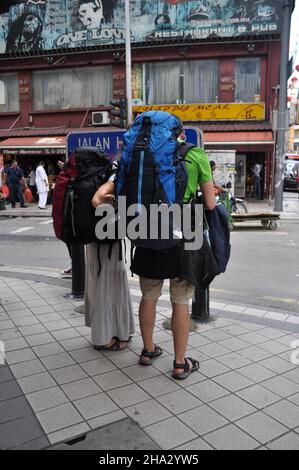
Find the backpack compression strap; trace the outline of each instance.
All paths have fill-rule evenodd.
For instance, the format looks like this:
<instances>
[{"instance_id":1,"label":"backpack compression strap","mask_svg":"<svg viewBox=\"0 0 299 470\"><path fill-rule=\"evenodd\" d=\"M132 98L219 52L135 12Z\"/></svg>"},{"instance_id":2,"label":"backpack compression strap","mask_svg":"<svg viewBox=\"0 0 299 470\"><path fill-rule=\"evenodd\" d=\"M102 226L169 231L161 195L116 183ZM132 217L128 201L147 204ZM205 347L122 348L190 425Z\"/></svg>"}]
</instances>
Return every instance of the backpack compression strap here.
<instances>
[{"instance_id":1,"label":"backpack compression strap","mask_svg":"<svg viewBox=\"0 0 299 470\"><path fill-rule=\"evenodd\" d=\"M187 154L192 148L196 148L196 145L192 144L188 142L182 143L184 144L179 145L178 150L180 157L184 159Z\"/></svg>"}]
</instances>

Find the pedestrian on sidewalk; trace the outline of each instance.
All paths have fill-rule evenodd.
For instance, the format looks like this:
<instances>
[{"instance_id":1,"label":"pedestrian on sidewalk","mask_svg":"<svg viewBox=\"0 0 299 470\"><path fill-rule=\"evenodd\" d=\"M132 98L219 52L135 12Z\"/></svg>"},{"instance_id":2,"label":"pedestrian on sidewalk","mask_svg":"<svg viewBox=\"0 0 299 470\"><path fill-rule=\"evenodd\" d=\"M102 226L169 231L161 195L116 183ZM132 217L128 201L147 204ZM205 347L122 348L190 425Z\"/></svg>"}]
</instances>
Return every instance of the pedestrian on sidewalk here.
<instances>
[{"instance_id":1,"label":"pedestrian on sidewalk","mask_svg":"<svg viewBox=\"0 0 299 470\"><path fill-rule=\"evenodd\" d=\"M296 183L297 183L296 187L298 195L298 200L299 198L299 162L295 164L293 168L293 172L294 176L296 179Z\"/></svg>"},{"instance_id":2,"label":"pedestrian on sidewalk","mask_svg":"<svg viewBox=\"0 0 299 470\"><path fill-rule=\"evenodd\" d=\"M199 369L199 362L195 359L186 356L190 322L189 303L194 294L195 286L183 278L192 275L195 269L192 256L184 256L184 243L179 242L174 247L160 251L143 247L137 247L134 254L131 270L139 276L142 297L139 309L139 318L144 347L140 354L139 365L144 366L150 366L163 352L161 348L154 343L153 333L155 324L157 302L161 294L165 278L170 280L170 299L172 306L172 313L171 326L173 335L174 347L173 378L180 380L187 378L190 373ZM148 117L146 112L137 137L145 135L144 142L148 141L152 145L157 144L156 151L160 151L159 160L166 165L169 161L169 153L163 150L169 141L172 149L178 149L185 144L185 136L181 121L175 116L160 112ZM202 149L187 145L184 158L186 162L187 180L181 202L188 204L193 199L200 186L207 209L213 210L216 205L214 194L214 187L210 164L208 157ZM136 187L134 169L139 169L144 161L142 186L148 190L144 199L153 200L158 197L156 193L157 189L152 183L151 165L155 167L154 175L162 173L161 169L157 169L157 163L152 150L138 154L130 140L129 132L125 139L126 145L124 149L125 158L120 160L120 169L125 168L124 194L132 188ZM151 132L155 132L155 138L148 137L149 129L148 125L149 119L152 124ZM160 134L163 141L164 146L155 141ZM132 125L131 130L131 136L138 132ZM130 157L129 164L130 171L125 167L125 163ZM138 197L140 197L140 187L138 183ZM136 126L140 125L140 115L137 122ZM152 187L153 195L149 194ZM165 174L172 173L165 170ZM183 264L185 269L183 277ZM170 131L171 137L167 138Z\"/></svg>"},{"instance_id":3,"label":"pedestrian on sidewalk","mask_svg":"<svg viewBox=\"0 0 299 470\"><path fill-rule=\"evenodd\" d=\"M13 159L11 166L5 168L4 173L5 178L4 179L4 184L7 184L9 188L9 195L11 204L13 209L16 207L16 203L17 199L20 202L20 206L23 208L27 207L24 202L23 191L23 187L27 188L27 184L22 170L19 166L17 161Z\"/></svg>"},{"instance_id":4,"label":"pedestrian on sidewalk","mask_svg":"<svg viewBox=\"0 0 299 470\"><path fill-rule=\"evenodd\" d=\"M44 163L42 160L38 165L36 171L36 180L37 192L39 196L39 200L38 205L39 209L45 209L46 207L47 200L48 196L49 186L48 178L44 168Z\"/></svg>"},{"instance_id":5,"label":"pedestrian on sidewalk","mask_svg":"<svg viewBox=\"0 0 299 470\"><path fill-rule=\"evenodd\" d=\"M33 167L31 166L29 166L28 173L28 179L29 187L31 191L33 198L34 201L36 201L37 192L36 189L36 173Z\"/></svg>"},{"instance_id":6,"label":"pedestrian on sidewalk","mask_svg":"<svg viewBox=\"0 0 299 470\"><path fill-rule=\"evenodd\" d=\"M112 244L100 245L96 243L92 243L86 246L86 272L85 295L85 320L86 326L91 327L91 333L92 343L95 349L101 350L118 351L126 349L135 331L133 311L126 269L121 253L122 247L120 241ZM92 203L95 208L104 203L112 203L114 200L114 181L109 181L101 186L93 197Z\"/></svg>"},{"instance_id":7,"label":"pedestrian on sidewalk","mask_svg":"<svg viewBox=\"0 0 299 470\"><path fill-rule=\"evenodd\" d=\"M261 168L260 164L256 162L253 169L253 193L252 197L255 198L260 198L261 196L261 183L260 178Z\"/></svg>"}]
</instances>

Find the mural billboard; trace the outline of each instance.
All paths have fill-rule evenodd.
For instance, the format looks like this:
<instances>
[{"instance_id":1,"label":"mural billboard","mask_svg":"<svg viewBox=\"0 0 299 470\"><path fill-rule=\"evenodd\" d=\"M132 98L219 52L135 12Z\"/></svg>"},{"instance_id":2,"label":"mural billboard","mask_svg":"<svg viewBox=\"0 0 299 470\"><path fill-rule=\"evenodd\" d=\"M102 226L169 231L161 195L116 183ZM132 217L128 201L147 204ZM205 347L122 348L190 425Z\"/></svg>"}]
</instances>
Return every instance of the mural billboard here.
<instances>
[{"instance_id":1,"label":"mural billboard","mask_svg":"<svg viewBox=\"0 0 299 470\"><path fill-rule=\"evenodd\" d=\"M124 0L18 0L13 2L6 12L0 14L0 54L30 53L31 51L60 49L123 43L125 34L124 25ZM281 33L282 10L283 0L131 0L131 38L134 43L173 38L183 38L200 39L210 37L232 37Z\"/></svg>"}]
</instances>

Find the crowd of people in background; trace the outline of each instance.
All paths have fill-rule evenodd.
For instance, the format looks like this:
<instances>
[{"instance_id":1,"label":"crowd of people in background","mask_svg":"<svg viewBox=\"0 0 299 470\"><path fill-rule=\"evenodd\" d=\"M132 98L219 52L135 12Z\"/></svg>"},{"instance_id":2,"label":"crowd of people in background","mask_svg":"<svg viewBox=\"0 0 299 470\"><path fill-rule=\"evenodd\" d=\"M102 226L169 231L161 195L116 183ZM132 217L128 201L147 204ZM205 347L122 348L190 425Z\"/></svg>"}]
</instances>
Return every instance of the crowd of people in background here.
<instances>
[{"instance_id":1,"label":"crowd of people in background","mask_svg":"<svg viewBox=\"0 0 299 470\"><path fill-rule=\"evenodd\" d=\"M20 203L20 208L26 208L26 202L37 202L40 210L46 209L46 204L51 202L51 192L54 188L56 178L65 162L63 158L56 164L49 160L45 162L41 160L37 165L31 165L24 169L20 165L16 159L8 160L4 166L0 167L0 191L10 204L12 208L16 208L16 203Z\"/></svg>"}]
</instances>

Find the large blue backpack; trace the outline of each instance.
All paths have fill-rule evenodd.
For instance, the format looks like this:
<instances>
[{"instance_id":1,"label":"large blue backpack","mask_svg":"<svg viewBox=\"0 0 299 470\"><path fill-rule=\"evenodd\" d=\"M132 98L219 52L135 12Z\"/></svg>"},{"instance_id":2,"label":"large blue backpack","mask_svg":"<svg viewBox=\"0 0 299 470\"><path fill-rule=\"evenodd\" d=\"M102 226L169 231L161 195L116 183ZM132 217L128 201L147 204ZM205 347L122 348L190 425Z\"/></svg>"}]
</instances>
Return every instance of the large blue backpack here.
<instances>
[{"instance_id":1,"label":"large blue backpack","mask_svg":"<svg viewBox=\"0 0 299 470\"><path fill-rule=\"evenodd\" d=\"M136 246L159 251L170 249L181 241L177 234L177 227L171 227L171 219L169 223L171 228L168 240L160 238L154 240L150 239L149 214L150 204L169 205L175 204L182 205L188 178L186 167L185 155L193 145L189 144L179 144L177 139L183 130L182 124L179 118L166 112L158 111L150 111L139 115L124 136L124 142L116 184L116 196L126 196L127 208L136 203L138 208L134 217L140 215L143 205L147 211L148 221L147 239L141 238L132 240ZM127 224L135 217L127 218Z\"/></svg>"}]
</instances>

